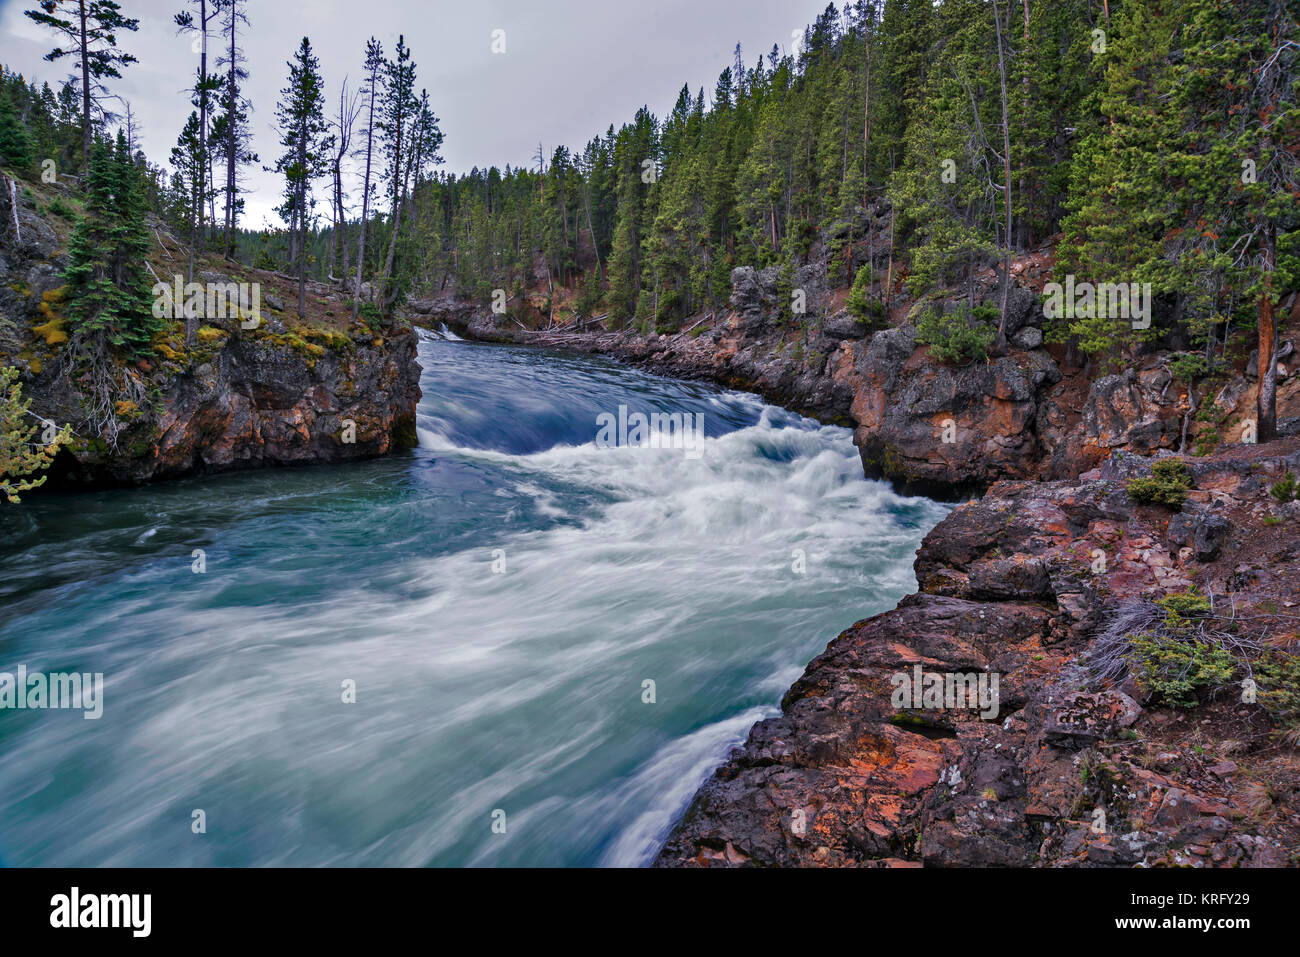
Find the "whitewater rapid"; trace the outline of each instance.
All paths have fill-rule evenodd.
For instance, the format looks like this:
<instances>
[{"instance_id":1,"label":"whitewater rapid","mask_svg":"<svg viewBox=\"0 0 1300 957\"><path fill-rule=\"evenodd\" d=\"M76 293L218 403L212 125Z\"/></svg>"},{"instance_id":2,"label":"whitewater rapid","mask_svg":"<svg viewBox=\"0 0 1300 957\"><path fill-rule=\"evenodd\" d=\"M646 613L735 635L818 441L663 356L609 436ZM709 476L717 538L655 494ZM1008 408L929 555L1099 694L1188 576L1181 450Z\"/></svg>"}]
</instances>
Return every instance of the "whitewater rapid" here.
<instances>
[{"instance_id":1,"label":"whitewater rapid","mask_svg":"<svg viewBox=\"0 0 1300 957\"><path fill-rule=\"evenodd\" d=\"M0 540L0 573L34 562L64 568L51 587L25 573L5 600L14 604L0 630L0 666L77 667L106 674L103 720L0 713L0 854L11 864L471 865L641 865L648 862L695 790L837 632L913 590L913 550L945 510L865 480L848 430L818 425L747 395L653 377L600 360L426 340L418 450L407 456L356 466L244 476L47 502L24 513L31 527ZM620 404L703 413L709 431L698 459L671 448L598 447L596 416ZM207 548L208 572L195 576L184 566L193 547ZM207 833L193 834L193 811L203 810ZM84 511L76 523L56 506Z\"/></svg>"}]
</instances>

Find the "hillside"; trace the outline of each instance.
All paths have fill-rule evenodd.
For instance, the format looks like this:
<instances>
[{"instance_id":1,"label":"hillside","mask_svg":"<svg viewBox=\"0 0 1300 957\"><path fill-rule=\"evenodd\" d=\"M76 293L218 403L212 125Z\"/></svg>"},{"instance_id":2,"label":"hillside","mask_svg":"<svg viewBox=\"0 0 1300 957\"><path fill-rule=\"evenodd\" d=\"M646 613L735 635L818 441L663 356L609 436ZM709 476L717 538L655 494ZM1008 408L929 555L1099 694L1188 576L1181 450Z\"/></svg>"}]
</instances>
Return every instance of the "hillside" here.
<instances>
[{"instance_id":1,"label":"hillside","mask_svg":"<svg viewBox=\"0 0 1300 957\"><path fill-rule=\"evenodd\" d=\"M65 183L6 177L18 206L3 196L5 228L0 238L3 274L0 290L0 360L18 369L24 394L32 400L30 415L73 431L51 469L50 487L118 484L266 466L314 464L372 457L415 444L414 418L419 392L415 334L407 323L351 320L349 304L329 287L313 283L305 316L297 316L295 282L275 273L245 267L208 252L195 259L195 278L207 289L230 282L256 284L261 305L257 324L222 301L208 319L205 300L192 344L186 345L185 319L167 319L143 358L114 360L111 373L120 384L109 409L96 420L89 415L91 380L85 368L71 366L67 348L66 295L67 242L81 203L78 191ZM182 244L155 219L150 226L149 273L171 286L188 271Z\"/></svg>"}]
</instances>

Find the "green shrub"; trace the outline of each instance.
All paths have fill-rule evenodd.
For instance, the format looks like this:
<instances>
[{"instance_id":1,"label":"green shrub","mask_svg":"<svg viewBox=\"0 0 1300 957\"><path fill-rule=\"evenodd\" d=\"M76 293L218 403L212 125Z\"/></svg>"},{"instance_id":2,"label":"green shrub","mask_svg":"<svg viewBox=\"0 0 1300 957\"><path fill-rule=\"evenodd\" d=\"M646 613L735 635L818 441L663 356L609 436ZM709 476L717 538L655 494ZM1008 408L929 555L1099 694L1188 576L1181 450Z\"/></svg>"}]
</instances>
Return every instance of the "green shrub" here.
<instances>
[{"instance_id":1,"label":"green shrub","mask_svg":"<svg viewBox=\"0 0 1300 957\"><path fill-rule=\"evenodd\" d=\"M1270 491L1273 497L1283 504L1295 500L1300 492L1300 484L1293 472L1288 471L1283 479L1273 484Z\"/></svg>"},{"instance_id":2,"label":"green shrub","mask_svg":"<svg viewBox=\"0 0 1300 957\"><path fill-rule=\"evenodd\" d=\"M1141 689L1170 707L1189 708L1197 705L1197 694L1200 689L1219 687L1231 681L1236 669L1236 661L1229 652L1219 647L1184 636L1152 633L1141 633L1130 637L1131 649L1130 663Z\"/></svg>"},{"instance_id":3,"label":"green shrub","mask_svg":"<svg viewBox=\"0 0 1300 957\"><path fill-rule=\"evenodd\" d=\"M1155 604L1165 612L1166 622L1170 627L1181 628L1196 620L1210 617L1212 613L1212 602L1194 585L1184 592L1173 593L1155 601Z\"/></svg>"},{"instance_id":4,"label":"green shrub","mask_svg":"<svg viewBox=\"0 0 1300 957\"><path fill-rule=\"evenodd\" d=\"M869 289L872 279L870 266L863 266L858 270L846 303L846 308L856 321L870 330L883 327L886 317L886 311L883 303L870 296Z\"/></svg>"},{"instance_id":5,"label":"green shrub","mask_svg":"<svg viewBox=\"0 0 1300 957\"><path fill-rule=\"evenodd\" d=\"M1257 687L1257 701L1275 723L1288 726L1300 723L1300 656L1271 649L1254 662L1254 676Z\"/></svg>"},{"instance_id":6,"label":"green shrub","mask_svg":"<svg viewBox=\"0 0 1300 957\"><path fill-rule=\"evenodd\" d=\"M930 348L931 355L940 362L950 363L979 361L988 362L988 350L996 337L996 330L978 319L987 313L987 307L980 307L975 310L973 316L977 321L972 325L972 313L963 306L953 313L945 313L936 309L929 310L921 316L917 324L917 340Z\"/></svg>"},{"instance_id":7,"label":"green shrub","mask_svg":"<svg viewBox=\"0 0 1300 957\"><path fill-rule=\"evenodd\" d=\"M1157 461L1153 466L1153 474L1160 481L1186 481L1186 487L1191 488L1191 474L1184 460L1180 458L1167 458Z\"/></svg>"},{"instance_id":8,"label":"green shrub","mask_svg":"<svg viewBox=\"0 0 1300 957\"><path fill-rule=\"evenodd\" d=\"M681 296L675 290L666 290L659 298L658 307L655 319L655 331L660 334L670 334L676 331L678 326L677 314L681 303Z\"/></svg>"},{"instance_id":9,"label":"green shrub","mask_svg":"<svg viewBox=\"0 0 1300 957\"><path fill-rule=\"evenodd\" d=\"M603 292L598 271L593 270L593 274L588 275L581 284L580 291L573 304L575 315L582 319L587 319L594 315L599 307L603 296Z\"/></svg>"},{"instance_id":10,"label":"green shrub","mask_svg":"<svg viewBox=\"0 0 1300 957\"><path fill-rule=\"evenodd\" d=\"M1179 353L1170 361L1170 372L1175 379L1187 383L1192 383L1206 374L1209 369L1204 355L1200 353Z\"/></svg>"},{"instance_id":11,"label":"green shrub","mask_svg":"<svg viewBox=\"0 0 1300 957\"><path fill-rule=\"evenodd\" d=\"M59 196L52 201L47 208L47 212L60 217L68 221L72 221L75 217L76 213L74 209L65 201L63 197Z\"/></svg>"},{"instance_id":12,"label":"green shrub","mask_svg":"<svg viewBox=\"0 0 1300 957\"><path fill-rule=\"evenodd\" d=\"M1192 475L1185 462L1180 458L1165 458L1156 462L1153 467L1153 476L1149 478L1138 478L1130 480L1127 487L1127 492L1131 500L1139 504L1158 504L1180 510L1187 498L1187 492L1193 485Z\"/></svg>"},{"instance_id":13,"label":"green shrub","mask_svg":"<svg viewBox=\"0 0 1300 957\"><path fill-rule=\"evenodd\" d=\"M1168 706L1185 708L1195 706L1200 689L1219 687L1231 681L1237 669L1237 661L1228 650L1206 639L1200 623L1214 617L1210 598L1193 586L1184 592L1172 593L1154 602L1161 612L1161 618L1139 633L1128 636L1128 665L1143 690Z\"/></svg>"}]
</instances>

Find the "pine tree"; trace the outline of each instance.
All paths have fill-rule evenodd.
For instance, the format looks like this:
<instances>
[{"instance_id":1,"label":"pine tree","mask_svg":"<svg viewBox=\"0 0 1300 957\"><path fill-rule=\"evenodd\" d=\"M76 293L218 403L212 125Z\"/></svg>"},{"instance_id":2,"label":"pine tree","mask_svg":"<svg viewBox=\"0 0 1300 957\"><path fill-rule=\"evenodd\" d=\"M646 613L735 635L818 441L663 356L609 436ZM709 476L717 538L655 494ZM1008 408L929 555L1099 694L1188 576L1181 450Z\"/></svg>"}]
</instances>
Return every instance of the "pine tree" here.
<instances>
[{"instance_id":1,"label":"pine tree","mask_svg":"<svg viewBox=\"0 0 1300 957\"><path fill-rule=\"evenodd\" d=\"M0 98L0 162L19 168L29 167L33 163L32 142L26 128L19 120L12 106L6 98Z\"/></svg>"},{"instance_id":2,"label":"pine tree","mask_svg":"<svg viewBox=\"0 0 1300 957\"><path fill-rule=\"evenodd\" d=\"M292 60L288 62L289 73L287 86L282 90L277 115L281 146L285 149L274 170L285 176L285 201L280 214L297 234L291 241L298 277L298 312L300 317L305 314L305 286L311 183L326 172L331 141L328 135L328 125L323 113L325 102L323 82L319 72L319 62L313 53L309 39L304 37Z\"/></svg>"},{"instance_id":3,"label":"pine tree","mask_svg":"<svg viewBox=\"0 0 1300 957\"><path fill-rule=\"evenodd\" d=\"M404 36L399 36L394 59L386 61L384 67L385 81L379 128L383 134L383 144L387 162L387 179L391 202L390 235L387 254L380 284L381 309L387 312L396 297L390 297L388 285L393 270L400 231L402 205L405 201L409 169L406 165L412 119L418 108L414 92L416 67L404 42Z\"/></svg>"},{"instance_id":4,"label":"pine tree","mask_svg":"<svg viewBox=\"0 0 1300 957\"><path fill-rule=\"evenodd\" d=\"M248 27L248 18L240 7L248 0L218 0L220 10L224 13L222 30L229 42L216 67L226 70L218 94L218 114L212 125L215 157L225 160L226 170L224 193L224 255L229 259L234 253L234 235L243 206L239 184L239 170L260 160L250 147L249 115L252 106L243 94L241 84L249 75L242 65L246 58L237 40L240 23Z\"/></svg>"},{"instance_id":5,"label":"pine tree","mask_svg":"<svg viewBox=\"0 0 1300 957\"><path fill-rule=\"evenodd\" d=\"M1016 135L1012 142L1012 164L1018 175L1013 206L1019 246L1026 249L1050 234L1059 222L1069 189L1071 145L1085 141L1098 127L1098 117L1084 106L1084 99L1096 84L1105 58L1092 53L1093 40L1087 0L1057 0L1031 3L1022 0L1022 9L1029 18L1023 23L1021 47L1010 58L1011 83L1020 90L1010 98L1012 128Z\"/></svg>"},{"instance_id":6,"label":"pine tree","mask_svg":"<svg viewBox=\"0 0 1300 957\"><path fill-rule=\"evenodd\" d=\"M608 301L611 319L625 326L637 315L639 292L638 256L639 238L637 225L639 206L637 183L640 176L640 166L634 166L631 156L626 156L619 178L618 202L615 218L617 224L608 261L609 285Z\"/></svg>"},{"instance_id":7,"label":"pine tree","mask_svg":"<svg viewBox=\"0 0 1300 957\"><path fill-rule=\"evenodd\" d=\"M143 355L162 324L153 316L150 278L145 264L150 245L141 177L131 157L124 135L120 131L115 146L102 139L94 143L85 184L86 205L69 242L69 265L64 275L68 283L70 347L95 362L108 354L110 346L129 356Z\"/></svg>"},{"instance_id":8,"label":"pine tree","mask_svg":"<svg viewBox=\"0 0 1300 957\"><path fill-rule=\"evenodd\" d=\"M938 9L936 30L945 38L921 96L912 105L902 164L892 181L890 192L901 238L911 246L910 288L917 297L964 279L969 305L974 306L975 274L993 262L999 251L998 183L1002 172L997 150L989 140L1000 128L994 29L982 13L988 7L980 0L951 0Z\"/></svg>"},{"instance_id":9,"label":"pine tree","mask_svg":"<svg viewBox=\"0 0 1300 957\"><path fill-rule=\"evenodd\" d=\"M220 0L188 0L198 11L197 19L192 11L182 11L173 17L179 32L198 35L200 62L193 91L193 104L198 112L198 154L201 160L203 173L201 191L205 200L215 195L215 185L212 181L210 166L212 155L209 145L209 133L212 97L222 87L220 78L208 72L208 44L210 33L210 23L218 16ZM203 233L204 213L202 207L198 211L198 233Z\"/></svg>"},{"instance_id":10,"label":"pine tree","mask_svg":"<svg viewBox=\"0 0 1300 957\"><path fill-rule=\"evenodd\" d=\"M1178 146L1166 188L1180 187L1185 206L1175 249L1177 264L1171 269L1185 287L1202 287L1209 310L1232 312L1221 290L1250 307L1257 329L1258 360L1257 437L1260 442L1276 438L1277 328L1275 309L1285 290L1300 286L1300 98L1300 25L1270 0L1236 0L1229 4L1187 0L1181 43L1183 50L1174 67L1176 92L1169 105L1181 118Z\"/></svg>"},{"instance_id":11,"label":"pine tree","mask_svg":"<svg viewBox=\"0 0 1300 957\"><path fill-rule=\"evenodd\" d=\"M193 281L198 234L205 197L204 192L206 176L205 152L202 144L200 119L197 112L191 112L171 153L171 164L178 178L176 183L182 190L183 200L179 210L183 213L188 239L187 281ZM186 329L186 346L192 346L195 330L187 320Z\"/></svg>"},{"instance_id":12,"label":"pine tree","mask_svg":"<svg viewBox=\"0 0 1300 957\"><path fill-rule=\"evenodd\" d=\"M874 114L873 143L869 151L868 175L893 169L902 162L904 152L903 137L911 121L911 115L922 100L934 33L935 6L928 0L885 0L880 22L879 71L875 74L889 80L880 89Z\"/></svg>"},{"instance_id":13,"label":"pine tree","mask_svg":"<svg viewBox=\"0 0 1300 957\"><path fill-rule=\"evenodd\" d=\"M871 275L871 267L869 264L859 269L855 278L846 302L846 307L850 313L859 323L870 327L875 319L875 307L870 295Z\"/></svg>"},{"instance_id":14,"label":"pine tree","mask_svg":"<svg viewBox=\"0 0 1300 957\"><path fill-rule=\"evenodd\" d=\"M1166 107L1179 85L1171 65L1171 51L1176 47L1177 17L1158 0L1130 0L1115 17L1106 41L1104 77L1094 96L1095 108L1105 120L1075 149L1067 215L1061 224L1065 239L1057 248L1058 275L1074 274L1078 282L1107 283L1152 282L1154 293L1178 293L1181 283L1165 257L1164 237L1178 225L1179 213L1189 205L1186 184L1171 184L1163 170L1181 141L1179 115ZM1135 345L1158 334L1155 329L1135 331L1130 323L1094 309L1091 315L1068 320L1068 331L1089 356L1105 356L1114 364Z\"/></svg>"},{"instance_id":15,"label":"pine tree","mask_svg":"<svg viewBox=\"0 0 1300 957\"><path fill-rule=\"evenodd\" d=\"M40 0L39 9L25 11L25 15L36 23L53 31L68 42L70 47L58 46L45 55L44 60L55 62L65 56L75 56L79 64L81 104L82 154L83 168L88 167L92 143L94 110L102 110L99 102L106 91L103 82L106 78L121 78L120 68L136 62L138 58L117 49L117 34L122 31L138 31L138 20L123 16L116 0Z\"/></svg>"}]
</instances>

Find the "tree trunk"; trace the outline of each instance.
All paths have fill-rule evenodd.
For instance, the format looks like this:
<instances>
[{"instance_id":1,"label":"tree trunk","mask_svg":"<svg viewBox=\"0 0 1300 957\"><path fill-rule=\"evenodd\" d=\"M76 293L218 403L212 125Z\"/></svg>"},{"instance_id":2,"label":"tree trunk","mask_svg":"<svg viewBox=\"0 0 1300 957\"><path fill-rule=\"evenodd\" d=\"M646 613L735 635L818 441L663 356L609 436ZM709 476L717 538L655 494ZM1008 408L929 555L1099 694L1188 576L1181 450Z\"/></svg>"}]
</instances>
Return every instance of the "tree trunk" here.
<instances>
[{"instance_id":1,"label":"tree trunk","mask_svg":"<svg viewBox=\"0 0 1300 957\"><path fill-rule=\"evenodd\" d=\"M298 212L296 208L296 189L295 192L295 209L292 211L288 239L289 243L287 273L292 275L294 267L297 261L298 227Z\"/></svg>"},{"instance_id":2,"label":"tree trunk","mask_svg":"<svg viewBox=\"0 0 1300 957\"><path fill-rule=\"evenodd\" d=\"M91 96L89 66L89 44L87 18L87 0L79 0L80 28L80 47L82 82L83 120L83 172L88 172L89 157L91 149Z\"/></svg>"},{"instance_id":3,"label":"tree trunk","mask_svg":"<svg viewBox=\"0 0 1300 957\"><path fill-rule=\"evenodd\" d=\"M393 226L380 288L381 292L380 299L382 309L386 314L396 297L390 298L387 287L395 262L395 254L401 227L401 213L405 204L406 181L403 177L399 190L395 183L395 197L393 219ZM403 172L404 178L409 172L409 163L408 169Z\"/></svg>"},{"instance_id":4,"label":"tree trunk","mask_svg":"<svg viewBox=\"0 0 1300 957\"><path fill-rule=\"evenodd\" d=\"M886 310L886 318L888 321L888 311L890 306L892 293L892 281L894 226L895 211L891 203L890 210L889 253L886 282L884 293L884 298Z\"/></svg>"},{"instance_id":5,"label":"tree trunk","mask_svg":"<svg viewBox=\"0 0 1300 957\"><path fill-rule=\"evenodd\" d=\"M867 187L867 178L868 148L871 122L870 117L870 98L871 36L872 24L869 17L868 23L864 25L865 45L865 90L864 113L864 130L862 155L863 159L862 166L864 194Z\"/></svg>"},{"instance_id":6,"label":"tree trunk","mask_svg":"<svg viewBox=\"0 0 1300 957\"><path fill-rule=\"evenodd\" d=\"M1264 283L1258 299L1258 369L1259 379L1257 439L1261 444L1276 438L1276 389L1277 381L1276 342L1276 327L1272 297L1272 283L1276 252L1276 223L1270 219L1264 229L1263 256Z\"/></svg>"},{"instance_id":7,"label":"tree trunk","mask_svg":"<svg viewBox=\"0 0 1300 957\"><path fill-rule=\"evenodd\" d=\"M1021 236L1026 249L1032 248L1032 237L1030 233L1030 222L1033 205L1032 187L1022 165L1019 185L1020 193L1024 198L1025 208L1020 225ZM1030 114L1030 86L1028 65L1026 65L1022 82L1023 116L1022 122L1027 126ZM1024 48L1022 55L1028 60L1030 43L1030 0L1023 0L1024 30L1023 34Z\"/></svg>"},{"instance_id":8,"label":"tree trunk","mask_svg":"<svg viewBox=\"0 0 1300 957\"><path fill-rule=\"evenodd\" d=\"M996 348L1003 351L1006 346L1006 335L1007 309L1009 296L1012 232L1011 195L1011 161L1007 96L1007 82L1001 30L997 1L994 0L993 8L998 49L998 58L1004 142L1005 200L1005 216L1004 241L1006 245L1004 261L1001 302L1001 316L998 330Z\"/></svg>"},{"instance_id":9,"label":"tree trunk","mask_svg":"<svg viewBox=\"0 0 1300 957\"><path fill-rule=\"evenodd\" d=\"M238 100L236 68L236 35L238 10L233 8L230 12L230 48L228 82L228 95L230 99L230 111L227 135L227 150L225 230L225 258L230 259L233 253L233 233L235 221L234 211L237 173L236 154L238 143L236 124L236 117L238 113Z\"/></svg>"},{"instance_id":10,"label":"tree trunk","mask_svg":"<svg viewBox=\"0 0 1300 957\"><path fill-rule=\"evenodd\" d=\"M358 253L358 261L354 291L353 322L357 321L359 310L365 253L366 235L367 230L372 168L376 88L377 74L372 70L370 82L369 120L367 130L367 144L365 173L363 185L363 207L361 219Z\"/></svg>"},{"instance_id":11,"label":"tree trunk","mask_svg":"<svg viewBox=\"0 0 1300 957\"><path fill-rule=\"evenodd\" d=\"M305 252L306 238L306 224L305 215L300 212L298 222L299 238L297 244L298 309L299 319L303 319L305 311L305 268L306 256ZM298 201L300 207L303 202L303 197L300 191Z\"/></svg>"},{"instance_id":12,"label":"tree trunk","mask_svg":"<svg viewBox=\"0 0 1300 957\"><path fill-rule=\"evenodd\" d=\"M339 197L340 211L340 235L342 260L339 287L341 291L346 289L346 278L350 273L350 252L347 237L347 231L346 216L342 200L341 181L340 177L340 193Z\"/></svg>"},{"instance_id":13,"label":"tree trunk","mask_svg":"<svg viewBox=\"0 0 1300 957\"><path fill-rule=\"evenodd\" d=\"M300 319L305 318L305 281L307 229L306 208L307 181L306 177L307 163L307 135L304 121L304 127L300 132L298 140L298 166L302 176L296 188L296 201L299 235L298 250L298 314Z\"/></svg>"},{"instance_id":14,"label":"tree trunk","mask_svg":"<svg viewBox=\"0 0 1300 957\"><path fill-rule=\"evenodd\" d=\"M215 247L217 239L217 223L215 211L215 170L213 153L209 152L207 156L207 194L209 209L209 234L211 245Z\"/></svg>"},{"instance_id":15,"label":"tree trunk","mask_svg":"<svg viewBox=\"0 0 1300 957\"><path fill-rule=\"evenodd\" d=\"M584 195L584 206L588 228L593 247L593 254L595 258L599 280L603 283L604 276L598 249L598 242L593 228L590 209L589 188L589 184L584 181L583 197Z\"/></svg>"},{"instance_id":16,"label":"tree trunk","mask_svg":"<svg viewBox=\"0 0 1300 957\"><path fill-rule=\"evenodd\" d=\"M208 101L207 78L207 45L208 33L207 0L200 0L200 29L201 35L199 109L200 114L199 123L200 181L203 185L199 203L199 233L203 231L202 193L208 189L208 181L211 175L211 164L207 152Z\"/></svg>"},{"instance_id":17,"label":"tree trunk","mask_svg":"<svg viewBox=\"0 0 1300 957\"><path fill-rule=\"evenodd\" d=\"M331 207L333 223L333 228L331 237L329 259L327 275L332 284L338 260L338 249L341 239L341 171L337 163L333 170L333 187L331 199Z\"/></svg>"},{"instance_id":18,"label":"tree trunk","mask_svg":"<svg viewBox=\"0 0 1300 957\"><path fill-rule=\"evenodd\" d=\"M401 204L406 184L402 176L402 151L403 121L399 116L394 155L394 170L393 183L394 195L392 215L392 232L380 285L380 301L382 309L387 309L388 284L395 258L395 251L399 234Z\"/></svg>"}]
</instances>

